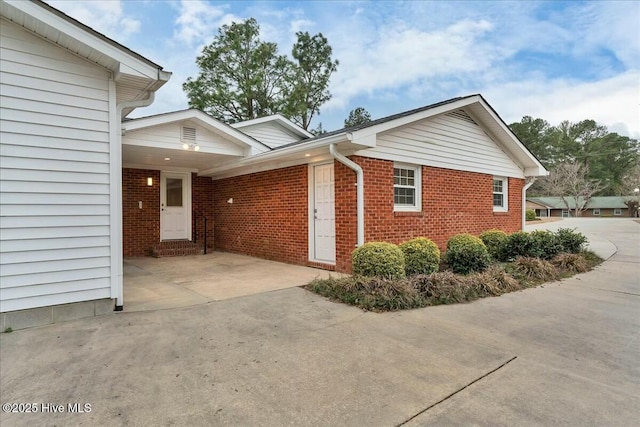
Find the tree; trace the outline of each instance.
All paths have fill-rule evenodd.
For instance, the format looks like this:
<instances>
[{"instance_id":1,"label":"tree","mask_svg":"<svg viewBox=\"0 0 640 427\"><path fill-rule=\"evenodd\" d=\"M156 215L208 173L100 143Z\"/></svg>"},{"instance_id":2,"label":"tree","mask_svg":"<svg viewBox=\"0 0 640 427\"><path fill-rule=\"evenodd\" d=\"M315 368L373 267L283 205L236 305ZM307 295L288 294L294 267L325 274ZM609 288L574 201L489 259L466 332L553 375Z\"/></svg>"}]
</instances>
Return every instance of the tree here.
<instances>
[{"instance_id":1,"label":"tree","mask_svg":"<svg viewBox=\"0 0 640 427\"><path fill-rule=\"evenodd\" d=\"M197 57L196 62L200 69L197 79L188 78L183 87L189 99L189 106L203 111L218 119L230 123L247 120L272 114L282 111L290 96L289 80L292 73L293 65L285 56L278 55L276 44L261 41L259 37L259 25L255 19L251 18L242 22L222 26L211 44L204 48L201 55Z\"/></svg>"},{"instance_id":2,"label":"tree","mask_svg":"<svg viewBox=\"0 0 640 427\"><path fill-rule=\"evenodd\" d=\"M355 126L367 123L371 121L371 117L369 112L365 108L361 107L358 107L350 111L348 118L344 120L344 127L350 127Z\"/></svg>"},{"instance_id":3,"label":"tree","mask_svg":"<svg viewBox=\"0 0 640 427\"><path fill-rule=\"evenodd\" d=\"M320 122L316 128L309 131L315 136L320 136L327 133L327 132L323 127L322 122Z\"/></svg>"},{"instance_id":4,"label":"tree","mask_svg":"<svg viewBox=\"0 0 640 427\"><path fill-rule=\"evenodd\" d=\"M621 193L628 208L629 216L635 217L640 214L640 163L626 172L624 179L624 184L621 190Z\"/></svg>"},{"instance_id":5,"label":"tree","mask_svg":"<svg viewBox=\"0 0 640 427\"><path fill-rule=\"evenodd\" d=\"M338 69L339 61L332 59L332 49L327 40L321 33L312 36L307 32L296 32L297 40L292 49L292 55L295 61L294 72L291 77L292 92L285 111L286 115L306 130L309 126L315 114L319 114L319 107L332 97L328 89L330 76Z\"/></svg>"},{"instance_id":6,"label":"tree","mask_svg":"<svg viewBox=\"0 0 640 427\"><path fill-rule=\"evenodd\" d=\"M511 124L511 129L535 156L549 169L553 169L559 164L569 162L576 163L588 167L589 172L588 179L598 180L603 183L602 190L596 195L612 195L619 194L625 173L640 161L638 141L607 130L606 126L598 125L594 120L584 120L574 123L565 120L555 127L542 119L534 119L529 116L524 116L520 122ZM541 184L537 183L530 190L531 194L544 194Z\"/></svg>"},{"instance_id":7,"label":"tree","mask_svg":"<svg viewBox=\"0 0 640 427\"><path fill-rule=\"evenodd\" d=\"M588 167L577 163L559 163L550 173L550 175L540 180L543 190L549 195L561 198L568 212L572 211L569 200L573 200L575 208L575 216L579 217L591 198L605 187L599 180L590 179L588 176L589 172Z\"/></svg>"}]
</instances>

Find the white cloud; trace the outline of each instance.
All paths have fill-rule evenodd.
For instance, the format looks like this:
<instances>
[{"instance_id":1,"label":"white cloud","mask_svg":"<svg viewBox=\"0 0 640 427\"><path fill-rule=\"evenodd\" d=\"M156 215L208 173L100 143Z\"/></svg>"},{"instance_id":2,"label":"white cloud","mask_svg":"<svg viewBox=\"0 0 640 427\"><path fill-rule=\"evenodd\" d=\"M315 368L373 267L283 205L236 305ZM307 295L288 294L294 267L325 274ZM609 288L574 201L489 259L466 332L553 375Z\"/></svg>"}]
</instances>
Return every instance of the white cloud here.
<instances>
[{"instance_id":1,"label":"white cloud","mask_svg":"<svg viewBox=\"0 0 640 427\"><path fill-rule=\"evenodd\" d=\"M47 1L50 5L64 12L70 16L115 40L121 42L125 41L128 37L140 31L141 23L139 20L125 14L123 7L123 2L119 0L95 0L90 2L84 1Z\"/></svg>"},{"instance_id":2,"label":"white cloud","mask_svg":"<svg viewBox=\"0 0 640 427\"><path fill-rule=\"evenodd\" d=\"M174 39L190 46L196 44L201 45L210 42L217 33L220 26L241 20L232 14L225 13L226 6L216 6L200 0L181 0L179 8L179 14L175 21Z\"/></svg>"},{"instance_id":3,"label":"white cloud","mask_svg":"<svg viewBox=\"0 0 640 427\"><path fill-rule=\"evenodd\" d=\"M555 125L564 120L575 122L586 119L592 119L599 123L607 126L609 130L634 138L640 138L640 70L633 70L610 78L592 82L582 82L563 80L553 80L539 79L513 82L485 88L482 92L507 123L519 121L525 115L544 119Z\"/></svg>"}]
</instances>

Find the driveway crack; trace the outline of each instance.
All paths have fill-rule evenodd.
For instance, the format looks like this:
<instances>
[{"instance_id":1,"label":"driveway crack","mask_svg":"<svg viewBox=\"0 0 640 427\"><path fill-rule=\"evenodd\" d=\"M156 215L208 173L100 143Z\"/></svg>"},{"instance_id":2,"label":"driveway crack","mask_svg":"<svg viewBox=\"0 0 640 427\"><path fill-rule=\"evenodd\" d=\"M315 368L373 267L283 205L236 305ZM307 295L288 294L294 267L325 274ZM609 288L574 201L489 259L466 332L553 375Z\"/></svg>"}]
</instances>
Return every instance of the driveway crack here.
<instances>
[{"instance_id":1,"label":"driveway crack","mask_svg":"<svg viewBox=\"0 0 640 427\"><path fill-rule=\"evenodd\" d=\"M517 356L515 356L488 372L479 377L455 391L424 409L420 411L401 423L396 426L397 427L403 426L412 420L438 405L444 402L460 392L483 379L502 368L517 358Z\"/></svg>"}]
</instances>

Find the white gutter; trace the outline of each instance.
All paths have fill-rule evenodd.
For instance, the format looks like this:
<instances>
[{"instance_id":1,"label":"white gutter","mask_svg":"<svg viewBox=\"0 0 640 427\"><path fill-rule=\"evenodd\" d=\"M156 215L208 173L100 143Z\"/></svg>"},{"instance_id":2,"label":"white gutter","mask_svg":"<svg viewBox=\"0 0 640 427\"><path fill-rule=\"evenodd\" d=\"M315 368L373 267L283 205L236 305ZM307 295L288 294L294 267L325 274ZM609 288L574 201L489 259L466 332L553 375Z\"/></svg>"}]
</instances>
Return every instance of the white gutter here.
<instances>
[{"instance_id":1,"label":"white gutter","mask_svg":"<svg viewBox=\"0 0 640 427\"><path fill-rule=\"evenodd\" d=\"M364 244L364 184L363 169L357 164L341 154L337 152L335 144L333 142L329 147L330 154L338 161L356 172L357 180L356 184L357 188L357 241L356 246L358 247Z\"/></svg>"},{"instance_id":2,"label":"white gutter","mask_svg":"<svg viewBox=\"0 0 640 427\"><path fill-rule=\"evenodd\" d=\"M154 92L149 92L148 99L120 103L116 105L116 116L111 118L112 133L114 134L115 140L111 141L110 158L111 166L110 170L111 174L110 182L111 222L111 264L112 298L116 299L115 311L123 311L123 236L122 213L122 111L126 108L132 108L145 107L152 104L155 97Z\"/></svg>"},{"instance_id":3,"label":"white gutter","mask_svg":"<svg viewBox=\"0 0 640 427\"><path fill-rule=\"evenodd\" d=\"M522 228L523 232L525 230L526 218L526 191L533 185L536 180L536 177L527 177L526 180L522 190Z\"/></svg>"}]
</instances>

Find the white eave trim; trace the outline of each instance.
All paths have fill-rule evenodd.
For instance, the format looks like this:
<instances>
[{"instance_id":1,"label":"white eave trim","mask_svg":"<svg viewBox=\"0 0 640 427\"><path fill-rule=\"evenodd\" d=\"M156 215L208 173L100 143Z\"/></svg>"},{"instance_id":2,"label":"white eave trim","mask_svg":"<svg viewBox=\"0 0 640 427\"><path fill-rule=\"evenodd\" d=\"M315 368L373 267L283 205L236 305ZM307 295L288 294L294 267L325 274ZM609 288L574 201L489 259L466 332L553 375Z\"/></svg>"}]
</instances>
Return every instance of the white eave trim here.
<instances>
[{"instance_id":1,"label":"white eave trim","mask_svg":"<svg viewBox=\"0 0 640 427\"><path fill-rule=\"evenodd\" d=\"M34 18L43 24L75 40L125 66L139 77L143 77L154 80L167 81L172 74L162 71L161 67L142 57L129 52L123 46L119 46L115 41L109 42L90 31L69 19L61 12L62 16L47 9L48 6L57 11L55 8L35 2L19 0L3 0L7 5L16 10ZM33 32L38 33L37 29L27 28ZM6 16L11 20L11 16ZM121 70L111 70L116 72Z\"/></svg>"},{"instance_id":2,"label":"white eave trim","mask_svg":"<svg viewBox=\"0 0 640 427\"><path fill-rule=\"evenodd\" d=\"M237 129L242 129L242 128L259 124L271 122L275 122L287 129L305 138L313 138L314 135L291 121L278 113L273 115L267 116L249 120L241 122L234 123L229 125Z\"/></svg>"}]
</instances>

